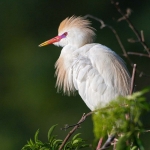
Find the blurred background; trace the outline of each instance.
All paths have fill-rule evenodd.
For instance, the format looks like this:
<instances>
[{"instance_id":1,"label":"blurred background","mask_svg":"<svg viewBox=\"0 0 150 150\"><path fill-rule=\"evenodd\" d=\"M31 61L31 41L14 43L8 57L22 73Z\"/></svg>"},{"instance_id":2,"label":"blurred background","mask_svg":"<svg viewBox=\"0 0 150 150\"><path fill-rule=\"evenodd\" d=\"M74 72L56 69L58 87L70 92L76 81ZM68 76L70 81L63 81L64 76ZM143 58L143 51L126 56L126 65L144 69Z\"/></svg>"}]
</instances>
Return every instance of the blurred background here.
<instances>
[{"instance_id":1,"label":"blurred background","mask_svg":"<svg viewBox=\"0 0 150 150\"><path fill-rule=\"evenodd\" d=\"M42 42L56 36L59 24L65 18L72 15L83 16L87 14L90 14L100 18L106 23L114 27L117 31L127 51L140 52L144 52L142 46L138 43L132 44L127 42L128 37L137 39L125 21L118 23L117 19L121 17L109 0L101 0L83 1L67 0L63 1L53 0L14 0L1 0L0 3L0 144L0 149L7 150L20 150L26 143L26 141L33 137L36 130L40 128L40 133L39 138L46 141L48 129L55 124L59 124L55 131L59 138L63 139L68 132L59 129L66 124L74 124L79 120L83 113L86 113L90 111L78 95L69 97L62 94L62 92L58 93L55 87L56 78L54 76L54 65L60 53L61 49L62 48L52 45L40 48L37 46ZM146 0L120 0L120 6L125 12L126 8L132 8L132 14L130 18L137 29L144 31L146 42L150 45L150 40L149 36L150 30L150 1ZM122 52L113 33L109 29L105 28L103 30L99 29L100 23L90 19L97 32L96 31L97 36L96 41L109 47L122 56ZM78 131L81 133L83 138L92 143L93 138L92 123L90 116ZM139 69L150 75L150 71L149 67L150 63L150 59L145 57L133 56L130 58L137 64ZM150 84L150 77L143 77L139 78L137 75L136 80L137 90L140 90ZM143 141L145 145L148 145L150 134L148 133L143 136ZM145 123L150 128L149 115L145 115ZM127 64L131 73L132 73L132 69L128 63ZM122 57L126 62L128 61Z\"/></svg>"}]
</instances>

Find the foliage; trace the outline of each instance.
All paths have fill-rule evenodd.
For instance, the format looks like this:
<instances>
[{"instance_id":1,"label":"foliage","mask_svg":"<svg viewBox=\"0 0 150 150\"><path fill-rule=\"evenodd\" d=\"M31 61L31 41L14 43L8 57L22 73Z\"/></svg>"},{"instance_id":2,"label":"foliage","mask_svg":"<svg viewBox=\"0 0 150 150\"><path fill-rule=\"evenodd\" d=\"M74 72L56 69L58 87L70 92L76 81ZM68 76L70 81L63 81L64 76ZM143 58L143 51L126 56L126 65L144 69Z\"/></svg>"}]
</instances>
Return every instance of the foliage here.
<instances>
[{"instance_id":1,"label":"foliage","mask_svg":"<svg viewBox=\"0 0 150 150\"><path fill-rule=\"evenodd\" d=\"M149 110L149 105L146 101L143 95L150 90L148 89L144 89L143 91L137 92L133 94L126 97L119 97L115 100L110 103L107 107L100 109L97 113L93 114L94 128L94 133L97 140L101 137L106 137L108 132L110 134L114 134L118 137L117 148L118 150L122 149L126 149L130 148L135 149L140 148L140 150L144 149L142 145L140 140L139 135L144 132L144 129L141 121L140 118L143 112ZM127 146L127 140L129 144Z\"/></svg>"},{"instance_id":2,"label":"foliage","mask_svg":"<svg viewBox=\"0 0 150 150\"><path fill-rule=\"evenodd\" d=\"M137 149L144 150L144 148L140 139L140 133L141 135L145 131L142 123L140 119L140 118L143 113L144 112L149 110L150 106L146 101L144 94L150 90L150 89L145 89L143 90L135 93L126 97L119 97L115 100L109 103L109 105L104 108L102 108L94 114L93 115L94 127L94 131L96 139L98 139L101 137L106 137L107 133L114 134L118 140L116 147L117 150L124 149L128 149L133 150ZM39 131L38 129L36 132L34 138L34 140L30 139L27 143L22 149L23 150L58 150L63 141L63 140L57 138L57 136L52 135L53 131L57 125L54 125L49 129L48 134L48 140L47 142L43 142L38 139ZM76 150L89 147L89 145L84 143L86 141L79 137L81 133L77 133L70 141L67 141L62 149L63 150Z\"/></svg>"},{"instance_id":3,"label":"foliage","mask_svg":"<svg viewBox=\"0 0 150 150\"><path fill-rule=\"evenodd\" d=\"M48 132L48 142L43 142L38 139L39 131L40 130L37 130L34 137L34 142L31 138L28 142L27 140L27 144L21 149L24 150L58 150L63 141L64 140L58 139L55 138L58 136L53 136L52 133L55 128L58 125L55 125L51 127ZM86 144L85 145L85 141L79 137L80 133L77 134L69 141L64 145L63 150L77 150L90 146Z\"/></svg>"}]
</instances>

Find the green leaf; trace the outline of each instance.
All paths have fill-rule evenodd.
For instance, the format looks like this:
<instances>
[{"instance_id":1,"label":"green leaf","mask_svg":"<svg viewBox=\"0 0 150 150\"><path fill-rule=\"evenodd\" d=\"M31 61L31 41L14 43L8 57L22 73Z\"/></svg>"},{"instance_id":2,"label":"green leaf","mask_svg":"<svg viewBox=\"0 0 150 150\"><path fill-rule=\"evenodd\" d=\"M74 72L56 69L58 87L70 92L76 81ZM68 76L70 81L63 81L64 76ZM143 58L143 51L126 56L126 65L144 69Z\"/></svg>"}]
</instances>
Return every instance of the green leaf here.
<instances>
[{"instance_id":1,"label":"green leaf","mask_svg":"<svg viewBox=\"0 0 150 150\"><path fill-rule=\"evenodd\" d=\"M60 139L56 140L53 142L53 145L60 144L62 143L62 140Z\"/></svg>"},{"instance_id":2,"label":"green leaf","mask_svg":"<svg viewBox=\"0 0 150 150\"><path fill-rule=\"evenodd\" d=\"M137 150L137 146L135 146L130 149L132 150Z\"/></svg>"},{"instance_id":3,"label":"green leaf","mask_svg":"<svg viewBox=\"0 0 150 150\"><path fill-rule=\"evenodd\" d=\"M58 124L54 125L49 129L48 134L48 140L50 143L51 137L51 135L53 131L57 125Z\"/></svg>"},{"instance_id":4,"label":"green leaf","mask_svg":"<svg viewBox=\"0 0 150 150\"><path fill-rule=\"evenodd\" d=\"M32 147L34 144L31 138L29 142Z\"/></svg>"},{"instance_id":5,"label":"green leaf","mask_svg":"<svg viewBox=\"0 0 150 150\"><path fill-rule=\"evenodd\" d=\"M58 139L59 140L55 140L53 143L53 148L56 150L58 150L59 146L62 144L62 140Z\"/></svg>"},{"instance_id":6,"label":"green leaf","mask_svg":"<svg viewBox=\"0 0 150 150\"><path fill-rule=\"evenodd\" d=\"M80 133L76 134L72 139L73 141L80 135L82 134Z\"/></svg>"},{"instance_id":7,"label":"green leaf","mask_svg":"<svg viewBox=\"0 0 150 150\"><path fill-rule=\"evenodd\" d=\"M38 142L39 129L38 129L35 134L34 139L35 143Z\"/></svg>"},{"instance_id":8,"label":"green leaf","mask_svg":"<svg viewBox=\"0 0 150 150\"><path fill-rule=\"evenodd\" d=\"M64 150L67 150L69 146L70 149L72 149L72 145L70 141L68 141L64 146Z\"/></svg>"},{"instance_id":9,"label":"green leaf","mask_svg":"<svg viewBox=\"0 0 150 150\"><path fill-rule=\"evenodd\" d=\"M74 144L78 144L84 141L80 138L75 139L73 142L73 146Z\"/></svg>"},{"instance_id":10,"label":"green leaf","mask_svg":"<svg viewBox=\"0 0 150 150\"><path fill-rule=\"evenodd\" d=\"M40 130L37 130L34 136L34 140L35 142L31 141L33 140L31 138L30 140L26 142L28 143L21 149L24 150L58 150L60 146L61 145L63 140L59 139L56 139L57 136L52 136L52 133L54 129L57 125L55 125L51 127L48 132L48 137L49 141L45 143L46 142L43 142L38 139L39 131ZM86 144L85 143L83 139L79 138L79 135L82 133L80 133L76 134L69 142L68 140L64 146L63 150L78 150L82 148L89 146Z\"/></svg>"}]
</instances>

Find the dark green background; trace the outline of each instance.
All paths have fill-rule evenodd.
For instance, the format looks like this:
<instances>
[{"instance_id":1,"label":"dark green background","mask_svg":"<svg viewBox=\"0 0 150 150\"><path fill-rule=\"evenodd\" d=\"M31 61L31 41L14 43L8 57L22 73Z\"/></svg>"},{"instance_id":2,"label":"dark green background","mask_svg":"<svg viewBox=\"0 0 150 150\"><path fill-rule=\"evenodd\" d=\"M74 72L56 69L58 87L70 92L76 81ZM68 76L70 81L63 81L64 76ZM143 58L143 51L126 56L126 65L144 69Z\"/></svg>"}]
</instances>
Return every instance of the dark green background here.
<instances>
[{"instance_id":1,"label":"dark green background","mask_svg":"<svg viewBox=\"0 0 150 150\"><path fill-rule=\"evenodd\" d=\"M67 0L63 1L53 0L1 0L0 3L0 150L17 150L21 149L28 139L32 137L37 129L40 129L40 138L46 140L47 132L51 125L59 124L56 133L60 138L64 138L67 132L59 130L66 123L71 124L76 123L82 115L82 114L90 111L78 95L69 97L57 92L55 86L56 78L54 78L54 64L59 56L61 48L56 47L52 45L41 48L37 47L40 43L48 39L57 35L57 30L60 22L68 16L77 15L83 16L87 14L91 14L104 20L108 24L112 25L116 29L124 44L127 51L143 52L143 48L139 43L133 44L127 42L127 38L135 38L135 36L128 26L128 24L124 21L117 23L116 21L120 16L109 0L77 0ZM120 0L122 9L124 10L129 7L133 10L133 12L130 18L138 30L143 29L146 41L150 46L150 40L149 36L150 30L150 1L142 0ZM109 47L114 50L121 56L122 52L114 36L110 30L106 28L102 30L99 29L99 23L91 19L93 25L97 30L97 37L96 41ZM90 142L93 140L92 121L89 117L78 131L82 133L82 137ZM144 71L145 73L150 74L150 59L136 56L132 56L131 59L138 64L138 68ZM148 86L150 82L150 78L146 77L141 78L137 77L136 79L137 91L144 87ZM143 136L143 140L145 144L149 142L148 133ZM132 69L128 63L128 67L131 73ZM148 114L146 120L150 120Z\"/></svg>"}]
</instances>

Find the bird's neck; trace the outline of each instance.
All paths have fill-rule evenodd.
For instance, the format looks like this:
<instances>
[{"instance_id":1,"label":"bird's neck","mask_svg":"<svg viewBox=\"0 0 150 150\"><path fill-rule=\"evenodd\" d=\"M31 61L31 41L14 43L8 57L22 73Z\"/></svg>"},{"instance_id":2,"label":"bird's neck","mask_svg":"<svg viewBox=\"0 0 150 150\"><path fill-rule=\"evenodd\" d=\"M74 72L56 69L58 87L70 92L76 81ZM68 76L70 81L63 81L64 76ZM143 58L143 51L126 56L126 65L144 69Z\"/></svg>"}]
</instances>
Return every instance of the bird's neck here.
<instances>
[{"instance_id":1,"label":"bird's neck","mask_svg":"<svg viewBox=\"0 0 150 150\"><path fill-rule=\"evenodd\" d=\"M63 88L64 93L68 93L66 94L70 95L70 92L75 91L74 84L73 86L72 70L72 65L75 58L75 56L73 54L76 48L77 47L70 46L72 45L68 45L64 47L61 52L60 56L55 65L56 70L55 74L56 73L57 78L56 87L57 85L58 89L62 89Z\"/></svg>"}]
</instances>

